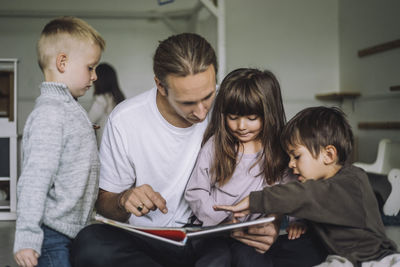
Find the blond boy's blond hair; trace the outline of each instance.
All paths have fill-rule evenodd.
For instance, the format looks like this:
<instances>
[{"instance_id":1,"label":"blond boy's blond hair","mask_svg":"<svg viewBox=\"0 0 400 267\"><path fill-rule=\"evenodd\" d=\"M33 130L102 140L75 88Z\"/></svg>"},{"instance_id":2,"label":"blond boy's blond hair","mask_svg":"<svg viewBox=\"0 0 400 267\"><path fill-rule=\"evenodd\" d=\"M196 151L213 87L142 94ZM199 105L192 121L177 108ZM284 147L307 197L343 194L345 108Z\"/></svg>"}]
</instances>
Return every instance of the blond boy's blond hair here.
<instances>
[{"instance_id":1,"label":"blond boy's blond hair","mask_svg":"<svg viewBox=\"0 0 400 267\"><path fill-rule=\"evenodd\" d=\"M72 47L73 42L80 41L87 41L99 46L102 51L105 49L105 41L97 31L85 21L75 17L61 17L53 20L46 24L40 36L37 47L38 57L38 63L43 72L47 67L48 69L52 59L60 53L68 53Z\"/></svg>"}]
</instances>

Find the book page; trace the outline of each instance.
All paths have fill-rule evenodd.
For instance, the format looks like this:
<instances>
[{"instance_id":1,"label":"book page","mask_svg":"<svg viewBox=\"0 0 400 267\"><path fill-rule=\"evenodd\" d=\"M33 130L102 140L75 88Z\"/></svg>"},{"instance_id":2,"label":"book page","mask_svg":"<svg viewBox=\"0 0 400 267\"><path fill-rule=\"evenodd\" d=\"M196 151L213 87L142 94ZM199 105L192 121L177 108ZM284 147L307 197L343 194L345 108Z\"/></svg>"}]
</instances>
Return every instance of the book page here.
<instances>
[{"instance_id":1,"label":"book page","mask_svg":"<svg viewBox=\"0 0 400 267\"><path fill-rule=\"evenodd\" d=\"M188 238L197 238L202 236L211 235L218 235L236 229L247 228L251 226L256 225L268 223L274 221L275 217L266 217L251 221L242 222L205 227L155 227L135 226L130 224L124 223L109 219L97 214L95 217L96 221L104 223L127 230L138 234L169 243L180 246L184 246Z\"/></svg>"}]
</instances>

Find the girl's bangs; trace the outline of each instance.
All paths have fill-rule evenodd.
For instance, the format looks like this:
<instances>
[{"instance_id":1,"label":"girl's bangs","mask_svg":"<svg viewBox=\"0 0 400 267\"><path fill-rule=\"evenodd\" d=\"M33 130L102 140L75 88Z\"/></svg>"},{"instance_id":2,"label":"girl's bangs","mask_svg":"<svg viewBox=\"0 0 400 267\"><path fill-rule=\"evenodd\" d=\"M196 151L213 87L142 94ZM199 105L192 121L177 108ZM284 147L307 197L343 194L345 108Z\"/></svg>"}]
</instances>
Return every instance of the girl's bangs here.
<instances>
[{"instance_id":1,"label":"girl's bangs","mask_svg":"<svg viewBox=\"0 0 400 267\"><path fill-rule=\"evenodd\" d=\"M263 115L263 104L259 96L252 90L247 88L245 89L233 90L228 94L226 96L224 103L224 107L223 114L232 114L242 116L252 115L255 114L261 116Z\"/></svg>"}]
</instances>

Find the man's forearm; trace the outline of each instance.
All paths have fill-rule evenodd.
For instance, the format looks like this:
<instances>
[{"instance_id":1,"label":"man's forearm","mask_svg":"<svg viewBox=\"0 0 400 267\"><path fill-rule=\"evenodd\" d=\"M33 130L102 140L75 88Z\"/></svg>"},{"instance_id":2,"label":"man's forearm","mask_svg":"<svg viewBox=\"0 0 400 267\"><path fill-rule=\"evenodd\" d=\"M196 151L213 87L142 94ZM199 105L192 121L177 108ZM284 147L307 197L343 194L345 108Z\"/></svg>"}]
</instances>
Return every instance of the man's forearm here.
<instances>
[{"instance_id":1,"label":"man's forearm","mask_svg":"<svg viewBox=\"0 0 400 267\"><path fill-rule=\"evenodd\" d=\"M119 193L120 194L105 191L101 189L99 191L98 198L96 202L96 206L97 212L106 217L115 220L123 222L126 222L129 218L131 214L125 211L118 202L120 201L120 196L126 191Z\"/></svg>"}]
</instances>

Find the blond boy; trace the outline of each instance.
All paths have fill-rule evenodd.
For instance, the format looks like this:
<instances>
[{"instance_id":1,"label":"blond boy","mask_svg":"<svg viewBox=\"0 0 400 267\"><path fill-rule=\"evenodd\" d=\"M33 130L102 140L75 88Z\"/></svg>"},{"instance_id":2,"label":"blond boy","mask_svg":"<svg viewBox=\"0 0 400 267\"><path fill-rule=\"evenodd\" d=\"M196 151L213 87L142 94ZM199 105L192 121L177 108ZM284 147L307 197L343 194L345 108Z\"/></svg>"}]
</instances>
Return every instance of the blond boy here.
<instances>
[{"instance_id":1,"label":"blond boy","mask_svg":"<svg viewBox=\"0 0 400 267\"><path fill-rule=\"evenodd\" d=\"M77 98L83 96L97 78L95 71L106 43L98 32L85 22L77 18L69 17L62 17L50 21L43 29L38 44L38 61L46 79L40 86L41 93L32 112L25 123L22 145L23 158L21 175L18 182L18 198L16 230L14 248L14 257L19 266L69 266L69 247L74 237L89 221L98 189L98 170L99 166L96 141L93 129L86 112L77 102Z\"/></svg>"}]
</instances>

